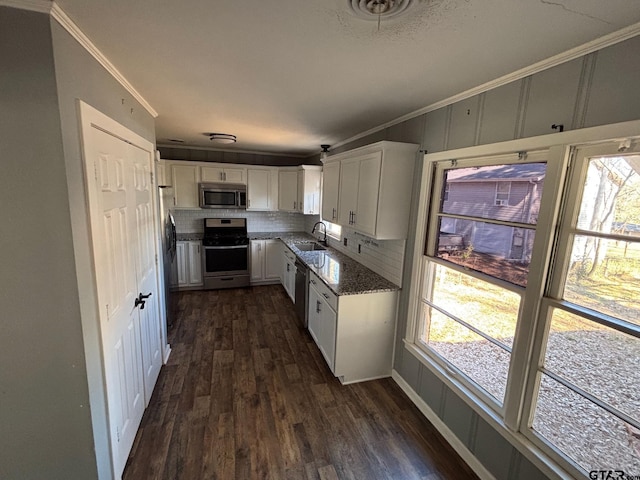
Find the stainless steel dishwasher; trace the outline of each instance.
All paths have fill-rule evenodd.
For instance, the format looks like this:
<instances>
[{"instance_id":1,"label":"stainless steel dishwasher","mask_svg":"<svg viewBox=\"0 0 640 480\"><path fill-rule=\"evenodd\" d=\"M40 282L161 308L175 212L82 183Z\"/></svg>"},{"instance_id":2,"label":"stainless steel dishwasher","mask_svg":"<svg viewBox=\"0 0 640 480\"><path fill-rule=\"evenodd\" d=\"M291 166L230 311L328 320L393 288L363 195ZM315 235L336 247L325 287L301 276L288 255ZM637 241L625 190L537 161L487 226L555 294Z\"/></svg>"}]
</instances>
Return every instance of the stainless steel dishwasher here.
<instances>
[{"instance_id":1,"label":"stainless steel dishwasher","mask_svg":"<svg viewBox=\"0 0 640 480\"><path fill-rule=\"evenodd\" d=\"M308 292L308 268L300 259L296 258L295 267L296 265L295 288L295 308L299 321L304 328L307 328L308 322L307 304Z\"/></svg>"}]
</instances>

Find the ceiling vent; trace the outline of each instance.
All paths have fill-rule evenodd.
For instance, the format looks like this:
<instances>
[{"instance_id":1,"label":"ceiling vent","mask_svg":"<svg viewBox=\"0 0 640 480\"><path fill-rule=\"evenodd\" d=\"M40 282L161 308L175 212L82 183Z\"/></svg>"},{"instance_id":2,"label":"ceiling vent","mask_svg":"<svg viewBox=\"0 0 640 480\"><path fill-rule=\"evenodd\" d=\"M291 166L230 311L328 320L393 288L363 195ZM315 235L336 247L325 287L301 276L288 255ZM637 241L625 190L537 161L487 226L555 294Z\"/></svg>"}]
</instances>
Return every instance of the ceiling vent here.
<instances>
[{"instance_id":1,"label":"ceiling vent","mask_svg":"<svg viewBox=\"0 0 640 480\"><path fill-rule=\"evenodd\" d=\"M359 18L378 21L388 19L402 14L413 4L415 0L348 0L350 8L353 14Z\"/></svg>"}]
</instances>

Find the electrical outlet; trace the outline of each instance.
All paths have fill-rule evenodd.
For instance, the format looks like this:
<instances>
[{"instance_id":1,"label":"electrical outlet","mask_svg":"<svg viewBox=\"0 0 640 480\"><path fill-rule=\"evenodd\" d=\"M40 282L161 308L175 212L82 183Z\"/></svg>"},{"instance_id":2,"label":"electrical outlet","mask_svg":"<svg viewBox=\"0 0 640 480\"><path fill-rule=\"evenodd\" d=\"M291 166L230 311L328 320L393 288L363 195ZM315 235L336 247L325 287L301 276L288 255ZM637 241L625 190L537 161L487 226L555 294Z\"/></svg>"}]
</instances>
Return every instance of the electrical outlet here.
<instances>
[{"instance_id":1,"label":"electrical outlet","mask_svg":"<svg viewBox=\"0 0 640 480\"><path fill-rule=\"evenodd\" d=\"M343 240L343 245L346 246L348 245L348 241L347 237L344 237Z\"/></svg>"},{"instance_id":2,"label":"electrical outlet","mask_svg":"<svg viewBox=\"0 0 640 480\"><path fill-rule=\"evenodd\" d=\"M360 255L361 251L361 244L358 244L358 252Z\"/></svg>"}]
</instances>

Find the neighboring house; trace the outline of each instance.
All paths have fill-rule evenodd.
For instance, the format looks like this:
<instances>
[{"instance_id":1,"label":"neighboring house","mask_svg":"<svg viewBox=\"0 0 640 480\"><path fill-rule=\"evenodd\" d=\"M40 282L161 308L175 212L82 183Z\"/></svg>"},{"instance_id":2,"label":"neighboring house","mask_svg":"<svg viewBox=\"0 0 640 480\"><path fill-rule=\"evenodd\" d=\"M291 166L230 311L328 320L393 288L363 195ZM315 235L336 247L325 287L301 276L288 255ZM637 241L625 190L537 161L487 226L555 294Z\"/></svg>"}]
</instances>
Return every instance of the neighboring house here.
<instances>
[{"instance_id":1,"label":"neighboring house","mask_svg":"<svg viewBox=\"0 0 640 480\"><path fill-rule=\"evenodd\" d=\"M443 212L450 214L487 218L536 225L546 167L543 163L496 166L480 170L471 168L453 169L448 171L443 200ZM529 261L534 238L527 229L495 225L463 219L451 218L444 218L439 229L443 232L463 235L465 247L472 247L474 252L489 254L502 258L517 261Z\"/></svg>"}]
</instances>

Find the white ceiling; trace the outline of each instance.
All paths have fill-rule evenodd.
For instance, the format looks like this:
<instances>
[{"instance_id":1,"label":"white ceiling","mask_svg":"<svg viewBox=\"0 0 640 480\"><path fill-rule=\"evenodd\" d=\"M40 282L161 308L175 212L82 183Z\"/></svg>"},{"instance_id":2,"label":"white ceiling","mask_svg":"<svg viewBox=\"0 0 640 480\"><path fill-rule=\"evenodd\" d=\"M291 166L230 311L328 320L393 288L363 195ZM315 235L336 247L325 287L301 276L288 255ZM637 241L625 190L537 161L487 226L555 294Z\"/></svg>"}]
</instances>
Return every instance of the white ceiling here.
<instances>
[{"instance_id":1,"label":"white ceiling","mask_svg":"<svg viewBox=\"0 0 640 480\"><path fill-rule=\"evenodd\" d=\"M348 0L134 0L55 0L62 9L159 114L156 120L157 143L167 145L169 139L183 139L186 145L214 148L203 132L235 133L239 141L230 149L305 155L320 152L319 144L334 144L460 93L640 21L639 0L417 0L408 14L378 23L359 19L350 13Z\"/></svg>"}]
</instances>

